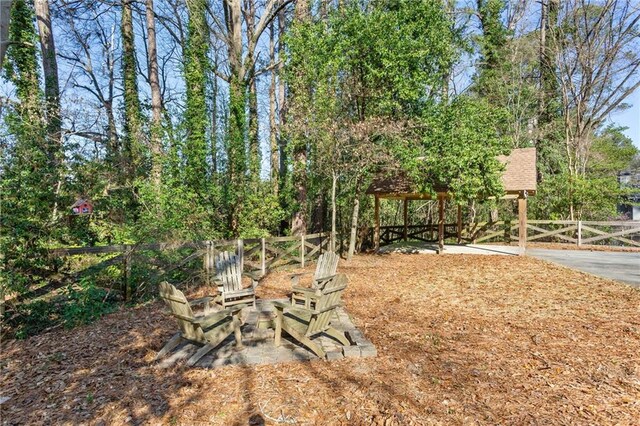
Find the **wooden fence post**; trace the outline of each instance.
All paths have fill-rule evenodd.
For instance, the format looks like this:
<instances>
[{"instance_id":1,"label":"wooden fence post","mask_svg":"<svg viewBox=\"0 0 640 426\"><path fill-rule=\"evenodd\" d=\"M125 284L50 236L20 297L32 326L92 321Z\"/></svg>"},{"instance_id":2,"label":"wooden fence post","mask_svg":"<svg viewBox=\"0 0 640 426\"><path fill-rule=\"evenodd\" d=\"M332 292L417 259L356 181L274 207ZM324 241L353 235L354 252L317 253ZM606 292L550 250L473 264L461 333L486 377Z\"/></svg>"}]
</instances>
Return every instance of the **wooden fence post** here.
<instances>
[{"instance_id":1,"label":"wooden fence post","mask_svg":"<svg viewBox=\"0 0 640 426\"><path fill-rule=\"evenodd\" d=\"M244 244L243 239L238 239L237 242L237 248L238 256L240 259L240 273L244 272Z\"/></svg>"},{"instance_id":2,"label":"wooden fence post","mask_svg":"<svg viewBox=\"0 0 640 426\"><path fill-rule=\"evenodd\" d=\"M580 247L582 246L582 222L580 219L577 223L577 246Z\"/></svg>"},{"instance_id":3,"label":"wooden fence post","mask_svg":"<svg viewBox=\"0 0 640 426\"><path fill-rule=\"evenodd\" d=\"M131 250L131 245L125 245L125 250L123 254L123 274L124 296L124 301L130 300L131 296L131 281L130 283L131 275L131 265L132 261Z\"/></svg>"},{"instance_id":4,"label":"wooden fence post","mask_svg":"<svg viewBox=\"0 0 640 426\"><path fill-rule=\"evenodd\" d=\"M506 219L504 225L504 241L506 244L510 244L511 240L511 221L510 219Z\"/></svg>"},{"instance_id":5,"label":"wooden fence post","mask_svg":"<svg viewBox=\"0 0 640 426\"><path fill-rule=\"evenodd\" d=\"M329 247L329 251L334 252L335 254L336 248L336 240L335 242L336 236L336 232L332 231L330 233ZM327 237L326 236L323 232L323 237Z\"/></svg>"},{"instance_id":6,"label":"wooden fence post","mask_svg":"<svg viewBox=\"0 0 640 426\"><path fill-rule=\"evenodd\" d=\"M266 245L265 238L261 238L261 270L262 276L266 275Z\"/></svg>"},{"instance_id":7,"label":"wooden fence post","mask_svg":"<svg viewBox=\"0 0 640 426\"><path fill-rule=\"evenodd\" d=\"M301 246L300 251L301 263L301 267L305 268L305 236L303 233L301 236Z\"/></svg>"},{"instance_id":8,"label":"wooden fence post","mask_svg":"<svg viewBox=\"0 0 640 426\"><path fill-rule=\"evenodd\" d=\"M212 251L212 241L205 241L205 252L203 260L204 265L205 281L206 285L211 285L212 267L213 260Z\"/></svg>"}]
</instances>

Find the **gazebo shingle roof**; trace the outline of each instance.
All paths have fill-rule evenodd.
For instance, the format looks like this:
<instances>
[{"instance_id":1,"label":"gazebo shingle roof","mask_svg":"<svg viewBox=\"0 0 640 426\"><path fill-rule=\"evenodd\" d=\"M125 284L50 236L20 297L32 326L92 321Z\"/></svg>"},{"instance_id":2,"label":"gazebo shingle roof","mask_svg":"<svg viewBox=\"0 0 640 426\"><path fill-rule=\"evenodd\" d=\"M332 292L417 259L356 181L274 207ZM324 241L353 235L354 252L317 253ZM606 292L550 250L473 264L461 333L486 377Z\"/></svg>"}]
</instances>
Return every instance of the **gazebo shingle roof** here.
<instances>
[{"instance_id":1,"label":"gazebo shingle roof","mask_svg":"<svg viewBox=\"0 0 640 426\"><path fill-rule=\"evenodd\" d=\"M502 175L502 181L506 194L515 194L525 191L532 195L536 193L537 187L536 154L536 148L523 148L519 149L515 149L507 156L503 155L496 157L506 167ZM413 182L403 173L399 173L394 176L377 176L367 190L367 194L408 196L413 195L419 195ZM435 187L436 192L446 193L447 191L445 186Z\"/></svg>"},{"instance_id":2,"label":"gazebo shingle roof","mask_svg":"<svg viewBox=\"0 0 640 426\"><path fill-rule=\"evenodd\" d=\"M502 175L503 184L506 192L517 192L525 190L533 194L537 189L536 152L535 148L513 149L509 156L499 155L498 159L501 163L506 164L506 168Z\"/></svg>"}]
</instances>

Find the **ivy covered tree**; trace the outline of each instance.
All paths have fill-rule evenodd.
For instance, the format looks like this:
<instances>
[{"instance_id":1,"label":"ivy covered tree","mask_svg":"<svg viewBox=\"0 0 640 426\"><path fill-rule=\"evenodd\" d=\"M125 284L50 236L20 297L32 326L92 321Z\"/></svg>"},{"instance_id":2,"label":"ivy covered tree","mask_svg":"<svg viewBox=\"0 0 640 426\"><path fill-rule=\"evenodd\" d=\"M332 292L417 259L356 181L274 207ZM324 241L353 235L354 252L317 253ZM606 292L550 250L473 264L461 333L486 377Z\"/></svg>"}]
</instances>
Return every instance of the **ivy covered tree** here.
<instances>
[{"instance_id":1,"label":"ivy covered tree","mask_svg":"<svg viewBox=\"0 0 640 426\"><path fill-rule=\"evenodd\" d=\"M188 32L184 55L185 55L185 65L184 74L186 90L186 100L184 124L186 132L186 138L184 146L185 168L184 172L185 180L193 191L202 193L208 181L208 169L207 162L208 150L207 137L208 119L206 95L207 81L210 66L208 61L209 41L209 34L206 16L206 0L188 0L187 4L189 15Z\"/></svg>"},{"instance_id":2,"label":"ivy covered tree","mask_svg":"<svg viewBox=\"0 0 640 426\"><path fill-rule=\"evenodd\" d=\"M36 47L38 43L33 5L25 0L15 0L11 12L9 35L12 42L8 47L3 76L15 86L16 100L9 105L9 110L5 117L5 123L9 136L2 146L0 181L0 204L2 211L0 215L0 253L3 257L1 261L0 286L18 291L32 281L32 277L38 277L46 273L47 259L43 252L49 244L55 219L53 215L56 201L56 188L59 178L59 160L62 154L59 143L47 137L47 125L44 114L44 98L40 84L39 65Z\"/></svg>"}]
</instances>

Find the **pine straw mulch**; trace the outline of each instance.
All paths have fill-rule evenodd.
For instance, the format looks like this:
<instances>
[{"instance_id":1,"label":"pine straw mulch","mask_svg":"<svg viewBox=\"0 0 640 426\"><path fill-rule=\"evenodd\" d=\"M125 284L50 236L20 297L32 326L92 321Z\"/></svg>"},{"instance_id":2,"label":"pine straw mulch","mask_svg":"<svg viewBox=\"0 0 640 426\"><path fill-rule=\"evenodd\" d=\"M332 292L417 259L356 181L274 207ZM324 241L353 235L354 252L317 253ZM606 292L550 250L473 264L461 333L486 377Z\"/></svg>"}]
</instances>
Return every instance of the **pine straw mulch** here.
<instances>
[{"instance_id":1,"label":"pine straw mulch","mask_svg":"<svg viewBox=\"0 0 640 426\"><path fill-rule=\"evenodd\" d=\"M338 269L351 279L343 299L356 324L377 347L378 358L304 362L252 367L233 366L213 370L178 367L160 371L151 361L155 352L177 329L158 303L119 311L94 324L77 329L57 331L22 341L5 342L0 356L2 396L12 398L0 406L3 424L207 424L236 425L295 422L302 424L639 424L640 414L640 290L526 257L391 254L358 256L350 265L343 261ZM285 272L271 274L260 287L261 297L282 297L290 286Z\"/></svg>"}]
</instances>

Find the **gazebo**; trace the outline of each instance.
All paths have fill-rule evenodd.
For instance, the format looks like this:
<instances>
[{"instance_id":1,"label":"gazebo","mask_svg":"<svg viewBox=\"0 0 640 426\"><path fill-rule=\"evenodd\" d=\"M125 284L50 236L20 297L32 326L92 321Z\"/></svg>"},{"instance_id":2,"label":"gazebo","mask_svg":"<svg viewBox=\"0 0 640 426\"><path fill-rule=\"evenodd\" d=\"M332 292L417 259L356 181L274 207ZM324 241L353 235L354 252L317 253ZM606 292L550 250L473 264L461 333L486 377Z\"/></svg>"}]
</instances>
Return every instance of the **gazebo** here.
<instances>
[{"instance_id":1,"label":"gazebo","mask_svg":"<svg viewBox=\"0 0 640 426\"><path fill-rule=\"evenodd\" d=\"M442 253L444 249L444 214L445 200L452 196L445 186L435 188L436 196L434 197L429 193L415 191L416 186L404 175L398 174L394 176L377 176L369 187L366 193L375 196L375 214L374 245L377 250L380 246L380 199L403 200L404 239L407 240L408 220L408 203L412 200L429 200L437 198L438 202L438 252ZM527 201L528 196L535 195L537 187L536 156L535 148L513 149L508 156L498 156L498 160L506 166L502 174L502 182L506 193L501 199L517 199L518 203L519 237L518 237L520 252L524 253L526 243ZM462 216L461 207L458 205L457 220L457 232L459 237L462 227Z\"/></svg>"}]
</instances>

